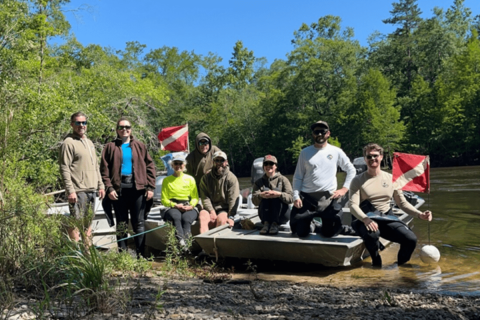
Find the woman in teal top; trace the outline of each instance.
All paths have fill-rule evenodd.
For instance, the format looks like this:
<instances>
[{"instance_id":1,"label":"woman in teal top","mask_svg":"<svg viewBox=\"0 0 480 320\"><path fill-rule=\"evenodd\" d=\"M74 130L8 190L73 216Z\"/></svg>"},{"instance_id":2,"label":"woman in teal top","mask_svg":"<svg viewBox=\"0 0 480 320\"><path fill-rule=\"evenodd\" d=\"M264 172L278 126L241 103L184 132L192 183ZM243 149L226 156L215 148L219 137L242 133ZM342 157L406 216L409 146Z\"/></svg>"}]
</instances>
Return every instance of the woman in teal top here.
<instances>
[{"instance_id":1,"label":"woman in teal top","mask_svg":"<svg viewBox=\"0 0 480 320\"><path fill-rule=\"evenodd\" d=\"M176 235L182 247L186 246L185 240L190 236L192 223L198 218L198 212L195 207L199 200L195 179L191 176L184 173L186 162L184 156L177 156L172 159L172 167L174 170L174 174L165 178L162 184L162 204L169 209L164 214L164 219L173 223L176 229Z\"/></svg>"}]
</instances>

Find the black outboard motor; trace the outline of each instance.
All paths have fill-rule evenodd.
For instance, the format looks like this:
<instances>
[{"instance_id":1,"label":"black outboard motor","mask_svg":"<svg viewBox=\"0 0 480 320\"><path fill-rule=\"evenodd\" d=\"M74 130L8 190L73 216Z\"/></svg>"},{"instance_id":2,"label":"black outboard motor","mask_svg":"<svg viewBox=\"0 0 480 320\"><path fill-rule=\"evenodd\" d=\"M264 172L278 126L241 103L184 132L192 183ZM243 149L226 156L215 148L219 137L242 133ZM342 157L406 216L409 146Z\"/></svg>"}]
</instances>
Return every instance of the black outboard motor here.
<instances>
[{"instance_id":1,"label":"black outboard motor","mask_svg":"<svg viewBox=\"0 0 480 320\"><path fill-rule=\"evenodd\" d=\"M362 157L358 157L353 160L353 164L357 172L357 175L362 173L366 171L367 171L367 165L364 158Z\"/></svg>"}]
</instances>

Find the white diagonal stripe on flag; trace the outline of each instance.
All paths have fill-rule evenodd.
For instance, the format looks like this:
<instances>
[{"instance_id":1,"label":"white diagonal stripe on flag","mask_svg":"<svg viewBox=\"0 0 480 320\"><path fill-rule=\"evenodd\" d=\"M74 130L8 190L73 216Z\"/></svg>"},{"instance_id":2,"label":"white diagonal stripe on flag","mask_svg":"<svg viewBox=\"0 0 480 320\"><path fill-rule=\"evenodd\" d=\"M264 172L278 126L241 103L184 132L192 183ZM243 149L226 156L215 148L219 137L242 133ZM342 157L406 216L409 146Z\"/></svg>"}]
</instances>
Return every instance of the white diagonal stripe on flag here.
<instances>
[{"instance_id":1,"label":"white diagonal stripe on flag","mask_svg":"<svg viewBox=\"0 0 480 320\"><path fill-rule=\"evenodd\" d=\"M184 126L184 127L177 131L171 136L161 141L162 148L173 142L183 135L188 131L188 124Z\"/></svg>"},{"instance_id":2,"label":"white diagonal stripe on flag","mask_svg":"<svg viewBox=\"0 0 480 320\"><path fill-rule=\"evenodd\" d=\"M394 188L397 189L401 189L411 181L415 178L424 174L427 169L429 160L427 155L427 157L415 167L402 175L394 182Z\"/></svg>"}]
</instances>

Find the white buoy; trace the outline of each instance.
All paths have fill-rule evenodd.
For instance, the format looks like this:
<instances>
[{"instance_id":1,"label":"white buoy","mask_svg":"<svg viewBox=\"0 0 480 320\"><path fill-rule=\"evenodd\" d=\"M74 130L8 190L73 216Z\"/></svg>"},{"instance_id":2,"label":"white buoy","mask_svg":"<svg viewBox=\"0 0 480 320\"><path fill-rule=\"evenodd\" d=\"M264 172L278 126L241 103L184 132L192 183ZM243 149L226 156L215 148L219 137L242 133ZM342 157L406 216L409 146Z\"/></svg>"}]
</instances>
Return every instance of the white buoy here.
<instances>
[{"instance_id":1,"label":"white buoy","mask_svg":"<svg viewBox=\"0 0 480 320\"><path fill-rule=\"evenodd\" d=\"M420 257L423 263L430 264L437 263L440 259L440 253L438 249L435 246L431 245L427 245L423 246L420 253Z\"/></svg>"}]
</instances>

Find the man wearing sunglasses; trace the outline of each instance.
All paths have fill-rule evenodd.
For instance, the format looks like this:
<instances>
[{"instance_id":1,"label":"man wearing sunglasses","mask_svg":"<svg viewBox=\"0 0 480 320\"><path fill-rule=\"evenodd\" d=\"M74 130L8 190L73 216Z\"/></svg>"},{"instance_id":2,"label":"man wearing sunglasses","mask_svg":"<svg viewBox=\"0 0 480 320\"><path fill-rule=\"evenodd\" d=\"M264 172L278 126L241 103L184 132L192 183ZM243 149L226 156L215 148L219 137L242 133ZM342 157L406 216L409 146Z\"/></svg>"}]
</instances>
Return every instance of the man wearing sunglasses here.
<instances>
[{"instance_id":1,"label":"man wearing sunglasses","mask_svg":"<svg viewBox=\"0 0 480 320\"><path fill-rule=\"evenodd\" d=\"M211 228L217 227L227 223L233 227L233 220L228 217L235 215L238 204L240 191L238 179L229 169L227 155L221 151L217 151L213 157L214 167L208 174L204 175L201 181L199 190L204 209L200 211L199 217L200 227L200 233L204 233Z\"/></svg>"},{"instance_id":2,"label":"man wearing sunglasses","mask_svg":"<svg viewBox=\"0 0 480 320\"><path fill-rule=\"evenodd\" d=\"M188 174L194 177L198 189L199 188L202 177L206 174L212 169L213 165L213 156L216 152L221 150L219 148L211 144L211 139L207 134L203 133L199 133L195 140L195 144L196 148L188 155L186 159L187 163L186 168Z\"/></svg>"},{"instance_id":3,"label":"man wearing sunglasses","mask_svg":"<svg viewBox=\"0 0 480 320\"><path fill-rule=\"evenodd\" d=\"M86 137L87 123L87 118L85 114L81 112L77 112L72 115L70 124L73 130L63 142L60 150L59 159L60 171L69 204L70 214L77 222L78 220L85 230L87 237L91 236L91 220L88 216L89 209L94 210L93 205L98 191L100 199L104 198L105 192L100 173L94 144ZM76 224L68 227L68 233L71 239L75 241L79 241L79 231L76 225L80 223L74 223Z\"/></svg>"},{"instance_id":4,"label":"man wearing sunglasses","mask_svg":"<svg viewBox=\"0 0 480 320\"><path fill-rule=\"evenodd\" d=\"M372 266L377 267L382 267L382 260L379 253L380 246L379 237L382 237L386 239L400 244L400 249L397 258L397 265L402 265L409 261L417 242L417 237L410 228L392 214L391 200L392 196L397 206L408 214L424 220L432 221L432 213L429 211L422 212L418 210L407 201L404 196L402 190L396 190L392 182L392 175L381 170L381 162L383 158L383 149L379 144L371 143L364 147L363 152L368 170L357 176L353 180L351 184L350 197L350 206L351 212L358 220L353 221L352 225L357 232L363 239L366 247L372 258Z\"/></svg>"},{"instance_id":5,"label":"man wearing sunglasses","mask_svg":"<svg viewBox=\"0 0 480 320\"><path fill-rule=\"evenodd\" d=\"M296 233L299 237L306 237L312 230L312 219L319 216L322 220L321 234L326 237L331 237L342 231L341 217L343 205L348 201L347 194L350 184L356 173L355 169L346 154L339 148L328 144L330 132L327 122L319 121L311 125L312 134L315 144L302 150L299 157L293 179L294 201L294 206L292 210L290 224L292 233ZM347 173L343 187L337 190L337 182L336 178L337 166Z\"/></svg>"}]
</instances>

